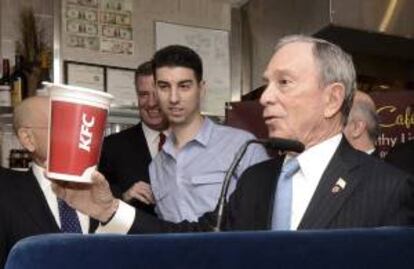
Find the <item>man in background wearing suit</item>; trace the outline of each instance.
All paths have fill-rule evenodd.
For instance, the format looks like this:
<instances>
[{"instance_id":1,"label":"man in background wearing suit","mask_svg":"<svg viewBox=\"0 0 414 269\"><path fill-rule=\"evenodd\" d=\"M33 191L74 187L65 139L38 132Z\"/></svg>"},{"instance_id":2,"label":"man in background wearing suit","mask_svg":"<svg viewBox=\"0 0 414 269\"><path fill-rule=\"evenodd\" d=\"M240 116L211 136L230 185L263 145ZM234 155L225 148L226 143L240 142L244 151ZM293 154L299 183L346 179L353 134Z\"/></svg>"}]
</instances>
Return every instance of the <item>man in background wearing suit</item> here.
<instances>
[{"instance_id":1,"label":"man in background wearing suit","mask_svg":"<svg viewBox=\"0 0 414 269\"><path fill-rule=\"evenodd\" d=\"M0 268L2 268L9 251L18 240L32 235L49 233L68 232L88 233L97 227L97 222L90 220L88 216L73 210L63 200L58 200L51 188L51 182L44 176L44 172L47 158L49 103L49 98L37 96L26 99L15 108L13 122L15 131L22 146L30 152L33 161L31 168L28 172L21 172L6 170L1 174L0 199L0 240L1 244L0 261ZM74 226L68 225L68 221L75 222Z\"/></svg>"},{"instance_id":2,"label":"man in background wearing suit","mask_svg":"<svg viewBox=\"0 0 414 269\"><path fill-rule=\"evenodd\" d=\"M133 127L109 136L104 139L100 161L98 170L108 179L112 190L115 196L137 207L145 210L150 213L153 211L154 198L149 183L149 176L148 167L152 160L158 152L160 147L165 140L166 129L168 128L168 122L166 118L160 110L157 97L156 96L151 62L146 62L138 66L135 75L135 83L138 100L139 111L141 122Z\"/></svg>"},{"instance_id":3,"label":"man in background wearing suit","mask_svg":"<svg viewBox=\"0 0 414 269\"><path fill-rule=\"evenodd\" d=\"M342 134L351 106L356 85L355 70L351 57L344 52L337 46L324 40L305 36L287 36L279 41L264 74L264 79L267 86L261 97L260 102L264 107L263 116L270 137L280 137L301 141L305 146L305 151L300 154L287 152L285 159L275 159L263 162L248 168L239 180L236 189L225 208L223 228L229 230L285 230L372 227L392 225L412 225L414 214L413 178L381 161L353 148ZM121 201L114 199L103 176L97 172L92 175L93 184L89 185L89 192L80 192L70 186L55 184L54 189L58 195L75 207L100 220L102 225L98 228L99 232L143 233L166 232L211 231L217 221L215 212L206 213L195 222L172 223L157 219L131 207Z\"/></svg>"},{"instance_id":4,"label":"man in background wearing suit","mask_svg":"<svg viewBox=\"0 0 414 269\"><path fill-rule=\"evenodd\" d=\"M352 107L348 119L347 123L344 129L344 135L352 146L356 149L378 157L378 152L375 147L376 140L379 134L379 120L376 111L375 103L369 95L361 91L356 91L355 94Z\"/></svg>"}]
</instances>

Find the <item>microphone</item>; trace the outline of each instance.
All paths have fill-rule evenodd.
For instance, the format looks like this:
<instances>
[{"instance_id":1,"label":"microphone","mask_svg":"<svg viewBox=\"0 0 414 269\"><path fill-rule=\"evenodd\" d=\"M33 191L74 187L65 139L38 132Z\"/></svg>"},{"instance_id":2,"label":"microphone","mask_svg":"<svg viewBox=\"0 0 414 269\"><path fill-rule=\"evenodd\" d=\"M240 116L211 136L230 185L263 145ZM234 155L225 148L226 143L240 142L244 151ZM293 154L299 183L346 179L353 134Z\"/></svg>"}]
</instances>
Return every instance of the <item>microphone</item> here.
<instances>
[{"instance_id":1,"label":"microphone","mask_svg":"<svg viewBox=\"0 0 414 269\"><path fill-rule=\"evenodd\" d=\"M300 142L296 140L285 139L281 138L271 138L267 139L264 139L252 140L257 142L254 143L259 143L263 145L267 148L274 150L276 149L284 151L291 151L295 152L300 153L304 151L304 145Z\"/></svg>"},{"instance_id":2,"label":"microphone","mask_svg":"<svg viewBox=\"0 0 414 269\"><path fill-rule=\"evenodd\" d=\"M223 183L218 203L218 207L216 225L213 230L218 233L221 229L224 207L231 179L234 172L245 153L249 145L254 143L258 144L262 144L264 147L275 150L276 149L284 151L291 151L299 153L303 152L305 148L301 142L294 140L279 138L271 138L267 139L255 139L249 140L242 145L236 154L229 168L226 173Z\"/></svg>"}]
</instances>

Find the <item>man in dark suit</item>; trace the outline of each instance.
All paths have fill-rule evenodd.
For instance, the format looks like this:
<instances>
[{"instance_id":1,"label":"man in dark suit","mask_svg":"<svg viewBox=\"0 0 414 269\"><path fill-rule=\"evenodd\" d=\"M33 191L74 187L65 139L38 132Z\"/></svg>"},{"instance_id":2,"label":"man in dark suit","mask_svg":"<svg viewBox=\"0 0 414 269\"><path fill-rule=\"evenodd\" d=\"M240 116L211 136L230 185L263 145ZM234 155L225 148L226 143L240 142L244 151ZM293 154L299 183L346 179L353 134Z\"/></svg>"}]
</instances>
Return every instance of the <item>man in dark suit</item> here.
<instances>
[{"instance_id":1,"label":"man in dark suit","mask_svg":"<svg viewBox=\"0 0 414 269\"><path fill-rule=\"evenodd\" d=\"M265 229L286 230L366 227L375 227L389 225L412 225L414 214L413 178L370 156L352 148L343 136L342 131L350 110L355 89L355 70L350 56L337 46L327 41L305 36L288 36L280 40L264 74L267 87L259 100L264 107L263 115L270 137L279 137L297 140L305 144L305 151L299 155L288 151L284 160L272 160L263 162L248 168L241 178L225 209L223 228L230 230L260 230ZM215 212L206 213L196 222L183 222L176 224L159 220L139 210L135 210L121 201L114 199L103 176L95 172L92 177L94 183L89 186L89 192L80 192L70 186L54 185L55 192L70 204L103 222L97 231L128 233L203 231L211 231L217 221Z\"/></svg>"},{"instance_id":2,"label":"man in dark suit","mask_svg":"<svg viewBox=\"0 0 414 269\"><path fill-rule=\"evenodd\" d=\"M379 119L376 110L375 103L369 95L361 91L356 91L355 94L352 107L348 119L347 123L344 129L344 135L352 146L356 149L364 152L373 156L379 157L378 152L375 146L376 141L379 134Z\"/></svg>"},{"instance_id":3,"label":"man in dark suit","mask_svg":"<svg viewBox=\"0 0 414 269\"><path fill-rule=\"evenodd\" d=\"M155 93L151 62L145 62L137 68L135 76L135 83L138 100L139 111L141 122L134 126L119 133L108 136L104 139L100 161L98 170L108 179L112 190L115 196L131 204L148 212L153 212L154 198L149 183L149 176L148 167L152 159L158 152L160 143L162 143L164 138L159 136L165 135L165 132L168 127L168 123L165 116L161 113Z\"/></svg>"},{"instance_id":4,"label":"man in dark suit","mask_svg":"<svg viewBox=\"0 0 414 269\"><path fill-rule=\"evenodd\" d=\"M46 161L47 151L47 137L49 110L49 97L32 97L23 101L14 111L14 128L21 144L30 152L33 160L31 169L27 172L19 172L1 168L0 174L0 268L3 268L7 256L11 248L18 240L32 235L48 233L56 233L61 232L62 220L60 214L59 203L51 188L51 182L44 177L44 169ZM78 213L79 225L82 233L87 233L92 231L96 228L98 223L89 219L85 214Z\"/></svg>"}]
</instances>

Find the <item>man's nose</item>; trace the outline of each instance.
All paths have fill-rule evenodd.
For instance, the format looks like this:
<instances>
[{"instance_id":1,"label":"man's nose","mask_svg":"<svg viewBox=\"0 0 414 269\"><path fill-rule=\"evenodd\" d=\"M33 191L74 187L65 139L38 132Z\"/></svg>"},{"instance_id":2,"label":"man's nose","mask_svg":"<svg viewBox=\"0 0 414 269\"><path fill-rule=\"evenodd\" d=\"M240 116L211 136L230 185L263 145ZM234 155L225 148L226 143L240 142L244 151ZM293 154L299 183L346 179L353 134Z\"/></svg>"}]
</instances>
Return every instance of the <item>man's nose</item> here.
<instances>
[{"instance_id":1,"label":"man's nose","mask_svg":"<svg viewBox=\"0 0 414 269\"><path fill-rule=\"evenodd\" d=\"M262 94L260 98L260 104L264 106L270 102L273 101L274 97L274 93L272 92L276 89L272 89L272 88L270 84L268 84Z\"/></svg>"},{"instance_id":2,"label":"man's nose","mask_svg":"<svg viewBox=\"0 0 414 269\"><path fill-rule=\"evenodd\" d=\"M180 99L179 92L178 94L178 89L174 87L174 89L173 87L170 93L169 99L170 103L178 103Z\"/></svg>"},{"instance_id":3,"label":"man's nose","mask_svg":"<svg viewBox=\"0 0 414 269\"><path fill-rule=\"evenodd\" d=\"M151 93L150 95L149 93L148 106L153 107L159 106L158 105L158 99L155 93Z\"/></svg>"}]
</instances>

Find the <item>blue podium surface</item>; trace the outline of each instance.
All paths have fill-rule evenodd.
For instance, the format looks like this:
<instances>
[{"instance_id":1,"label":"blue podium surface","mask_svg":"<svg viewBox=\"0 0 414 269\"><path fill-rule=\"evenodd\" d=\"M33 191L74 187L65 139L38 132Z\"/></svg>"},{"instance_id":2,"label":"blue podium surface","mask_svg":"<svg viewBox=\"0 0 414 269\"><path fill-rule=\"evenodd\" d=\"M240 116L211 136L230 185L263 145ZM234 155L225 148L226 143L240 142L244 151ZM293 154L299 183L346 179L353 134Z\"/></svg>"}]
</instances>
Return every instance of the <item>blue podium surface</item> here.
<instances>
[{"instance_id":1,"label":"blue podium surface","mask_svg":"<svg viewBox=\"0 0 414 269\"><path fill-rule=\"evenodd\" d=\"M257 232L236 232L214 233L179 234L129 235L84 235L66 234L40 235L24 239L16 244L10 254L5 269L45 269L54 268L58 269L73 268L79 269L84 268L165 268L169 269L200 268L223 268L227 269L238 268L251 268L255 269L264 268L414 268L414 228L377 228L374 229L326 230L273 232L269 231Z\"/></svg>"}]
</instances>

